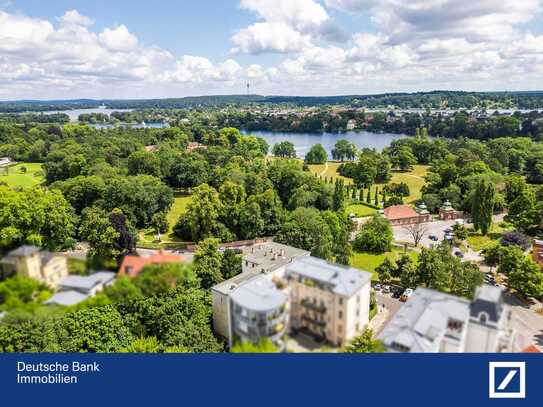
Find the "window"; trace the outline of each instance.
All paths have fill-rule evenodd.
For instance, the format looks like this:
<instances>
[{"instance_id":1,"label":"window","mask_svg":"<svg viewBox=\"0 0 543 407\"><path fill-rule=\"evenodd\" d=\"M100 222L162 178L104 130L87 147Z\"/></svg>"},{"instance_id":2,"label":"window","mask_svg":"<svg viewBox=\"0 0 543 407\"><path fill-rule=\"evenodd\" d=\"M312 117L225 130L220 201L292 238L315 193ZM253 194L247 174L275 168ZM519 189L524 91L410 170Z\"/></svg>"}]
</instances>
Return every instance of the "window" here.
<instances>
[{"instance_id":1,"label":"window","mask_svg":"<svg viewBox=\"0 0 543 407\"><path fill-rule=\"evenodd\" d=\"M341 298L339 298L338 303L339 301L339 305L343 305L343 299Z\"/></svg>"},{"instance_id":2,"label":"window","mask_svg":"<svg viewBox=\"0 0 543 407\"><path fill-rule=\"evenodd\" d=\"M359 323L356 323L355 326L356 333L357 332L361 329L360 328Z\"/></svg>"},{"instance_id":3,"label":"window","mask_svg":"<svg viewBox=\"0 0 543 407\"><path fill-rule=\"evenodd\" d=\"M487 323L488 315L487 313L483 312L482 311L479 315L479 322L483 324L485 324Z\"/></svg>"},{"instance_id":4,"label":"window","mask_svg":"<svg viewBox=\"0 0 543 407\"><path fill-rule=\"evenodd\" d=\"M338 331L341 335L342 331L342 326L340 325L338 325Z\"/></svg>"},{"instance_id":5,"label":"window","mask_svg":"<svg viewBox=\"0 0 543 407\"><path fill-rule=\"evenodd\" d=\"M340 312L339 310L338 317L340 319L342 319L342 315L343 315L341 310Z\"/></svg>"}]
</instances>

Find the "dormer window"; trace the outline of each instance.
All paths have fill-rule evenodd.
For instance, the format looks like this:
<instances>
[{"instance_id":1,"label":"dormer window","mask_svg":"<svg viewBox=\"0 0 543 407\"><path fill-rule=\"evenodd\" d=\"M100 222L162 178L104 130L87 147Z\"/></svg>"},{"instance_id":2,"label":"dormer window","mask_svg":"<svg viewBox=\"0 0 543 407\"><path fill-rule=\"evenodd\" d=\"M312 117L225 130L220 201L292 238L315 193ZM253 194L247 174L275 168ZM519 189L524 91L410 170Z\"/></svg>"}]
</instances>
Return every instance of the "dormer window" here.
<instances>
[{"instance_id":1,"label":"dormer window","mask_svg":"<svg viewBox=\"0 0 543 407\"><path fill-rule=\"evenodd\" d=\"M486 324L488 319L488 314L484 312L481 312L479 315L479 322L482 324Z\"/></svg>"}]
</instances>

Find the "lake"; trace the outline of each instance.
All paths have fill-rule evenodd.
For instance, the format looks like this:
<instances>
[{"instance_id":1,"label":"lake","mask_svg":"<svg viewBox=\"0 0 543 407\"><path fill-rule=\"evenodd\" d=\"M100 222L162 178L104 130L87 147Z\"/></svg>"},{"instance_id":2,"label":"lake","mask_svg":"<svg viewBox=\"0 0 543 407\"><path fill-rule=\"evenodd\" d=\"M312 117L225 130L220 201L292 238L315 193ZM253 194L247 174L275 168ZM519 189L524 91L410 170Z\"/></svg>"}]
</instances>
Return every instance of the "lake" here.
<instances>
[{"instance_id":1,"label":"lake","mask_svg":"<svg viewBox=\"0 0 543 407\"><path fill-rule=\"evenodd\" d=\"M109 115L114 112L129 112L134 110L132 109L110 109L103 107L97 108L79 109L60 111L54 111L40 112L45 114L64 113L68 115L71 123L77 123L78 121L79 115L95 113L105 114ZM124 123L110 124L108 123L104 124L98 123L89 125L98 129L105 129L119 127L142 128L160 128L169 127L169 124L164 122L154 122L152 123Z\"/></svg>"},{"instance_id":2,"label":"lake","mask_svg":"<svg viewBox=\"0 0 543 407\"><path fill-rule=\"evenodd\" d=\"M328 153L330 159L332 150L337 141L343 139L353 143L358 149L367 148L374 148L379 151L389 146L392 141L406 137L406 135L387 133L372 133L364 131L358 132L351 131L343 133L299 133L279 132L257 131L243 132L243 133L260 137L266 140L270 146L270 151L274 144L283 141L289 141L293 143L298 157L303 158L313 145L321 143Z\"/></svg>"},{"instance_id":3,"label":"lake","mask_svg":"<svg viewBox=\"0 0 543 407\"><path fill-rule=\"evenodd\" d=\"M68 110L56 111L49 111L39 112L45 114L64 113L68 115L70 119L70 122L77 122L79 115L83 114L100 113L109 115L113 112L129 112L134 109L110 109L102 107L97 108L79 109Z\"/></svg>"}]
</instances>

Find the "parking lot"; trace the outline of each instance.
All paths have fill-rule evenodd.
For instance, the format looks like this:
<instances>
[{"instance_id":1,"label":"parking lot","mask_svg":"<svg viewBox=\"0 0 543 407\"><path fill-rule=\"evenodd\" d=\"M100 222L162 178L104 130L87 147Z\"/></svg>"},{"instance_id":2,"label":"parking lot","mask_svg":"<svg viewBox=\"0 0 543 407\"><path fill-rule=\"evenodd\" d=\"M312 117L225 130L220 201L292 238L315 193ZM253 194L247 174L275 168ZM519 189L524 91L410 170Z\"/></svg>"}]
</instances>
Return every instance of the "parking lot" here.
<instances>
[{"instance_id":1,"label":"parking lot","mask_svg":"<svg viewBox=\"0 0 543 407\"><path fill-rule=\"evenodd\" d=\"M444 239L445 234L444 229L451 228L455 223L454 219L449 221L436 221L422 224L426 231L422 239L419 244L425 247L431 247ZM413 238L405 226L394 226L392 228L395 241L400 243L402 242L414 244ZM439 241L434 241L430 239L430 236L436 236Z\"/></svg>"}]
</instances>

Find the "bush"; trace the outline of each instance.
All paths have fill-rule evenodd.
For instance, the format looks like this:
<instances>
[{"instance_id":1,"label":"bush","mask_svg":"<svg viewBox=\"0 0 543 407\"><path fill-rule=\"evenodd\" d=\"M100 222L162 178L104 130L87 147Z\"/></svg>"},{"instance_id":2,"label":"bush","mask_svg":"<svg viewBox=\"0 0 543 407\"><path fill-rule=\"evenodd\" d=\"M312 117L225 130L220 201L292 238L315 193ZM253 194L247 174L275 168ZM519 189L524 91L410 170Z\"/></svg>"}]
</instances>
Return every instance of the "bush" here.
<instances>
[{"instance_id":1,"label":"bush","mask_svg":"<svg viewBox=\"0 0 543 407\"><path fill-rule=\"evenodd\" d=\"M505 246L517 245L523 249L523 250L527 250L530 246L530 240L528 236L518 231L514 231L510 232L507 232L502 235L501 240L501 244Z\"/></svg>"},{"instance_id":2,"label":"bush","mask_svg":"<svg viewBox=\"0 0 543 407\"><path fill-rule=\"evenodd\" d=\"M389 221L380 215L374 215L371 220L363 225L355 240L353 247L359 251L364 251L378 254L390 251L393 238L392 230Z\"/></svg>"}]
</instances>

